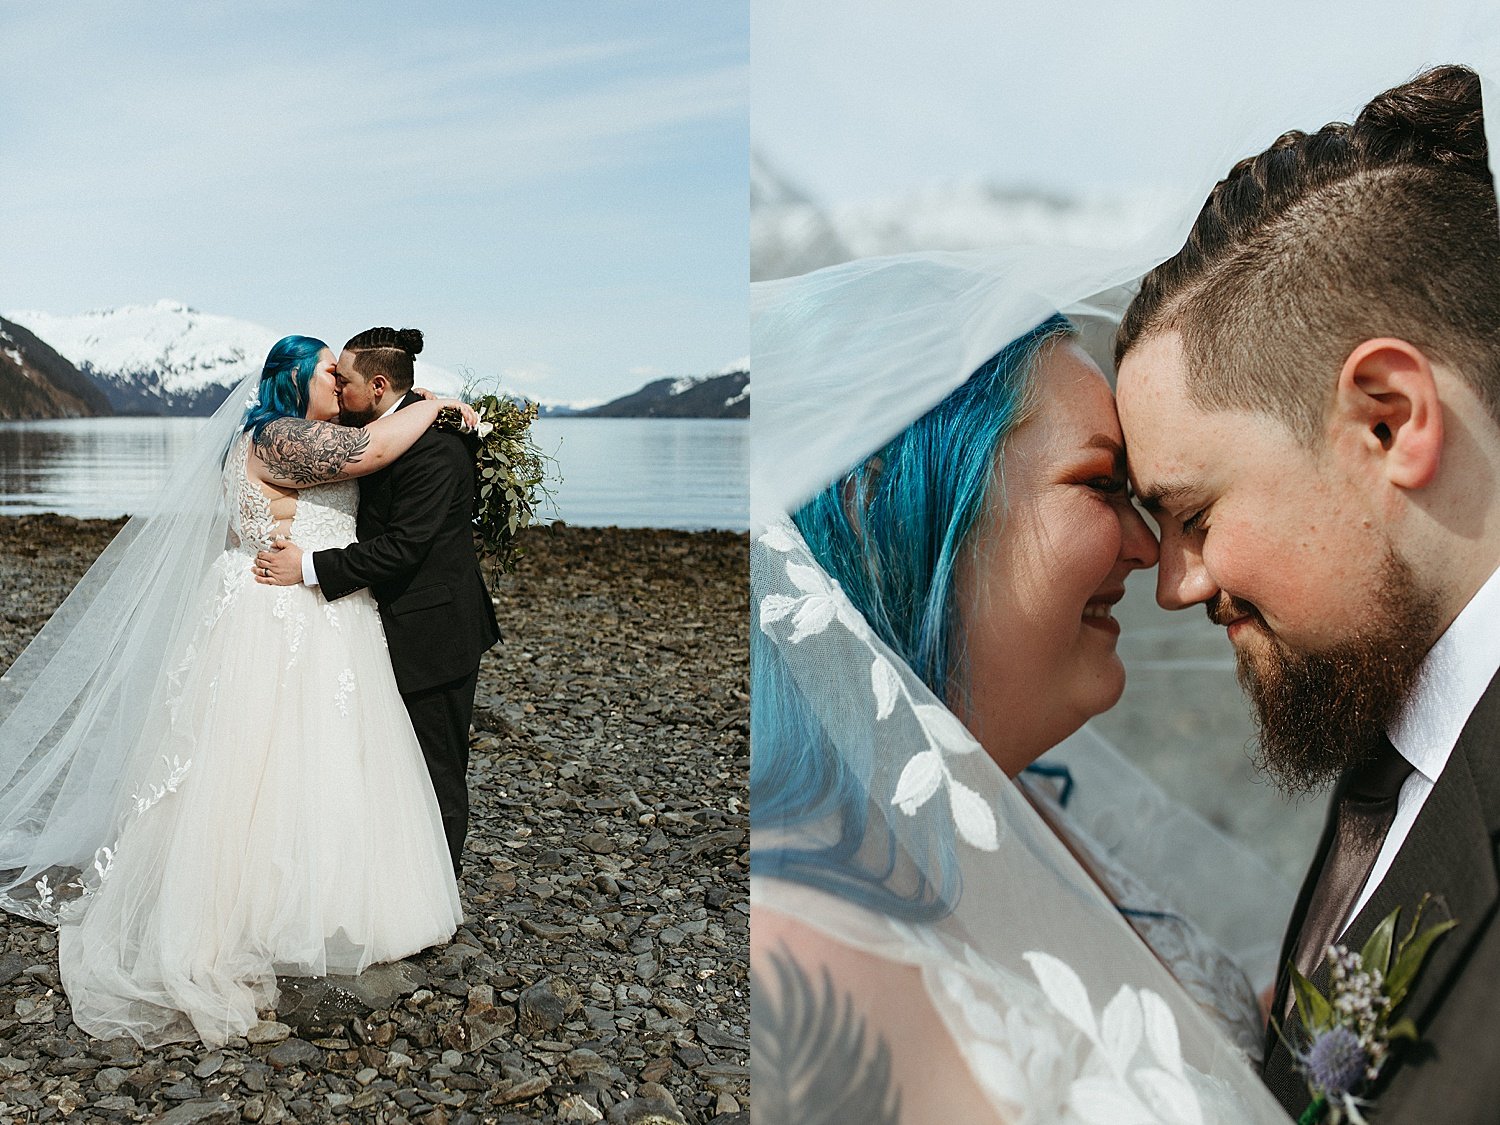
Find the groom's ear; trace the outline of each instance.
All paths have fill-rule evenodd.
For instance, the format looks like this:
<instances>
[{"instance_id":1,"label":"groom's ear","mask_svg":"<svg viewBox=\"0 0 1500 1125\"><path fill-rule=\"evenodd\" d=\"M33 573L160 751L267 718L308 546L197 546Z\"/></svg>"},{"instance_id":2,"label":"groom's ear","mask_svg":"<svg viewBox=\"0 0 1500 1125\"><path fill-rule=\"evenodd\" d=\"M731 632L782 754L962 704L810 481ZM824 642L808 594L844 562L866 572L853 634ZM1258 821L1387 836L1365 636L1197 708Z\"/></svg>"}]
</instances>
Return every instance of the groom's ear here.
<instances>
[{"instance_id":1,"label":"groom's ear","mask_svg":"<svg viewBox=\"0 0 1500 1125\"><path fill-rule=\"evenodd\" d=\"M1443 413L1432 365L1423 351L1408 341L1395 338L1378 338L1365 341L1351 351L1340 370L1335 403L1336 422L1351 436L1362 453L1372 459L1388 482L1404 489L1424 489L1436 476L1443 448Z\"/></svg>"}]
</instances>

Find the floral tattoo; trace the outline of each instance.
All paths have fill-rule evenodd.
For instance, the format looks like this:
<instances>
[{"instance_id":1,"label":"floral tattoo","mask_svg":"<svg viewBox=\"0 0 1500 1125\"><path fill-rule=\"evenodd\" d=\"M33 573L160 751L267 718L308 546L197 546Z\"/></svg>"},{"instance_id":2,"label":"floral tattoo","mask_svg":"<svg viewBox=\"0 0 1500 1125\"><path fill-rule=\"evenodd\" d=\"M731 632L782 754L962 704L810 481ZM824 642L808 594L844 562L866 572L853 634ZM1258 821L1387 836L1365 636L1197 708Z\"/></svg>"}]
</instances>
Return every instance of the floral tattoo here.
<instances>
[{"instance_id":1,"label":"floral tattoo","mask_svg":"<svg viewBox=\"0 0 1500 1125\"><path fill-rule=\"evenodd\" d=\"M369 438L365 428L294 418L278 418L267 424L254 440L262 460L273 474L300 487L327 482L346 472L349 466L358 463L368 449Z\"/></svg>"},{"instance_id":2,"label":"floral tattoo","mask_svg":"<svg viewBox=\"0 0 1500 1125\"><path fill-rule=\"evenodd\" d=\"M826 968L822 972L821 987L817 987L785 948L768 956L775 979L770 990L752 973L751 1075L757 1099L755 1120L773 1125L805 1125L812 1122L860 1122L864 1125L898 1125L901 1119L900 1094L893 1081L891 1051L884 1037L877 1036L867 1045L865 1022L856 1013L852 996L840 997Z\"/></svg>"}]
</instances>

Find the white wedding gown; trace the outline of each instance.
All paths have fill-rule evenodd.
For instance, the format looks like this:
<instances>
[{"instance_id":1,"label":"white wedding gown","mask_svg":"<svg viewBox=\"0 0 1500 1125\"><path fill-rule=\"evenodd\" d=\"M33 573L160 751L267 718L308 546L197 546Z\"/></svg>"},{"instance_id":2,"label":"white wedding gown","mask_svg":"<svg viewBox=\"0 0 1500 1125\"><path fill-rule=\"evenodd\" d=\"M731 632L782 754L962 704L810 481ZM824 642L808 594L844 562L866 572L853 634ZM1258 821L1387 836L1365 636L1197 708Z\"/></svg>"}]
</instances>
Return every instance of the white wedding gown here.
<instances>
[{"instance_id":1,"label":"white wedding gown","mask_svg":"<svg viewBox=\"0 0 1500 1125\"><path fill-rule=\"evenodd\" d=\"M258 585L250 560L269 540L272 524L266 499L244 473L249 435L237 439L225 462L224 481L232 523L228 544L189 607L196 618L153 705L141 749L125 760L155 762L154 773L135 777L118 840L101 854L97 887L59 909L60 974L77 1024L98 1038L127 1034L147 1045L198 1038L213 1046L244 1032L276 997L275 975L355 974L373 963L404 957L450 937L462 917L437 803L421 752L397 689L375 603L365 590L329 604L315 588ZM342 546L354 540L358 484L348 481L302 489L289 536L306 551Z\"/></svg>"}]
</instances>

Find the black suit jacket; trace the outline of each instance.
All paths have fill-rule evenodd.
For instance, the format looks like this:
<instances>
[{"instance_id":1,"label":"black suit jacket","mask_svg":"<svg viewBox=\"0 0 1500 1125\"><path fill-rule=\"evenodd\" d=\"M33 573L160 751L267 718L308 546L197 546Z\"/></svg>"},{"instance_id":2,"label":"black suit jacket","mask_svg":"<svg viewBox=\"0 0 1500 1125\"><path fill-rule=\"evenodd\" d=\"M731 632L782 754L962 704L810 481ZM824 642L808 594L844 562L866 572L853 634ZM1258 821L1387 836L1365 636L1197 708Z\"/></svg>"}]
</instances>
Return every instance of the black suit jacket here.
<instances>
[{"instance_id":1,"label":"black suit jacket","mask_svg":"<svg viewBox=\"0 0 1500 1125\"><path fill-rule=\"evenodd\" d=\"M1422 1038L1415 1044L1398 1041L1378 1081L1365 1095L1375 1102L1371 1124L1437 1121L1450 1125L1500 1121L1500 926L1494 925L1500 882L1496 848L1500 827L1500 678L1497 674L1467 722L1446 765L1382 883L1340 941L1357 951L1392 908L1402 906L1397 937L1405 936L1424 893L1433 896L1423 917L1423 926L1457 918L1459 925L1437 941L1399 1014L1413 1018ZM1309 1104L1306 1085L1285 1044L1268 1033L1264 1081L1294 1118ZM1298 900L1282 955L1283 968L1273 1013L1281 1013L1286 987L1285 965L1332 837L1331 818ZM1286 1035L1301 1049L1305 1035L1293 1008ZM1311 980L1327 995L1328 969L1325 961Z\"/></svg>"},{"instance_id":2,"label":"black suit jacket","mask_svg":"<svg viewBox=\"0 0 1500 1125\"><path fill-rule=\"evenodd\" d=\"M474 438L429 428L397 461L359 480L360 494L356 544L314 553L314 566L324 596L331 601L368 586L379 605L395 676L403 695L464 678L476 668L483 653L501 637L474 548L471 520L475 488ZM408 395L397 409L418 400Z\"/></svg>"}]
</instances>

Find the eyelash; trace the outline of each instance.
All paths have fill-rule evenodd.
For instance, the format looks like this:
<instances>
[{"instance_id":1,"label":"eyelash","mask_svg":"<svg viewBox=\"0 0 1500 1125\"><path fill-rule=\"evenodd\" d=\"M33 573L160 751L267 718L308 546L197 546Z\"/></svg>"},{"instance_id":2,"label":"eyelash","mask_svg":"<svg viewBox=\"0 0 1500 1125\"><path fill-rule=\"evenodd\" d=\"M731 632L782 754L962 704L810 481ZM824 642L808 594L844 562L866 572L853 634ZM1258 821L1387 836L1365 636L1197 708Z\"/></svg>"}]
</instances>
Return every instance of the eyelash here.
<instances>
[{"instance_id":1,"label":"eyelash","mask_svg":"<svg viewBox=\"0 0 1500 1125\"><path fill-rule=\"evenodd\" d=\"M1206 508L1196 512L1182 521L1181 526L1182 533L1186 535L1203 530L1202 523L1203 518L1206 514Z\"/></svg>"},{"instance_id":2,"label":"eyelash","mask_svg":"<svg viewBox=\"0 0 1500 1125\"><path fill-rule=\"evenodd\" d=\"M1089 482L1089 487L1112 496L1123 496L1128 497L1132 495L1128 479L1121 477L1099 477Z\"/></svg>"}]
</instances>

